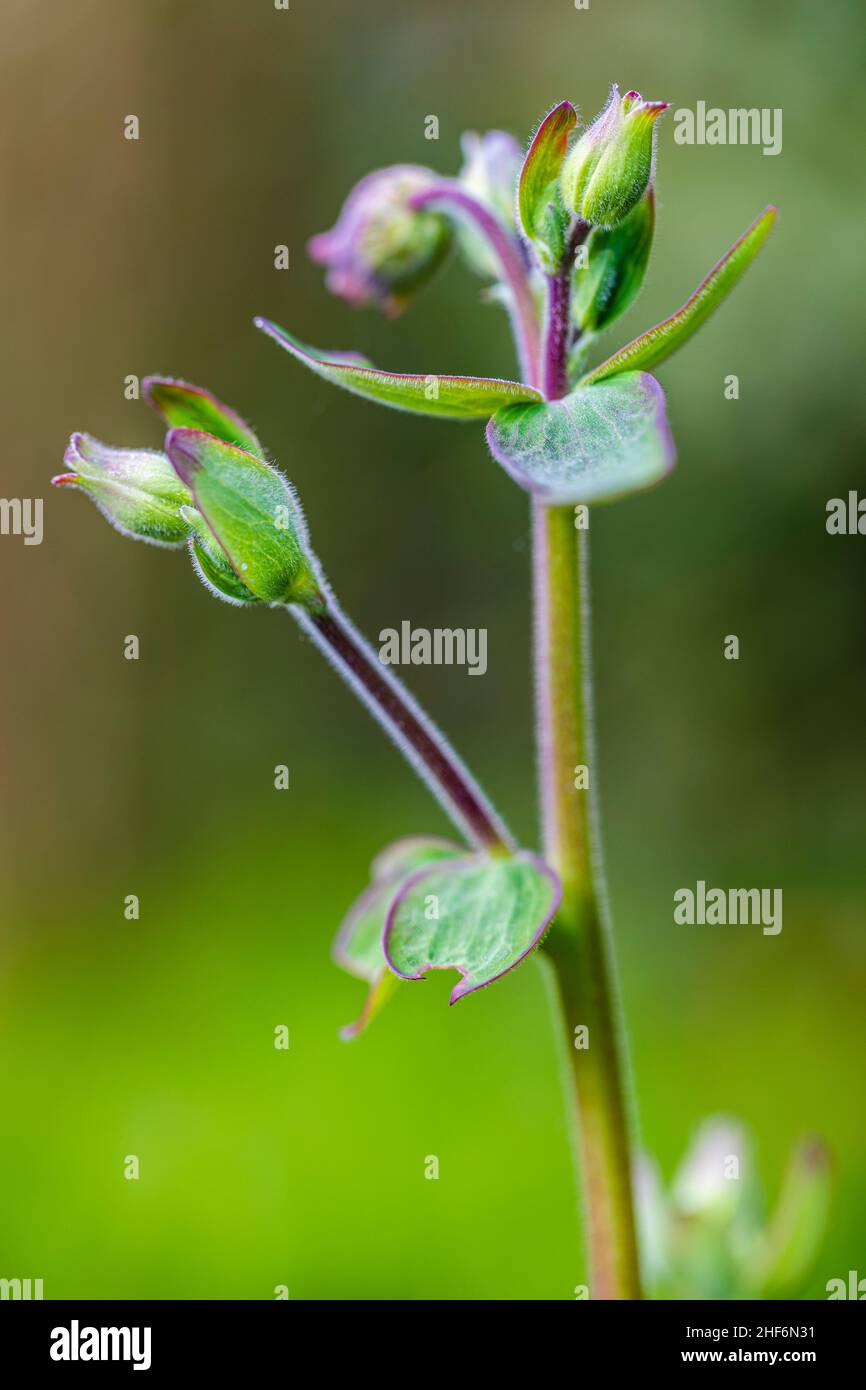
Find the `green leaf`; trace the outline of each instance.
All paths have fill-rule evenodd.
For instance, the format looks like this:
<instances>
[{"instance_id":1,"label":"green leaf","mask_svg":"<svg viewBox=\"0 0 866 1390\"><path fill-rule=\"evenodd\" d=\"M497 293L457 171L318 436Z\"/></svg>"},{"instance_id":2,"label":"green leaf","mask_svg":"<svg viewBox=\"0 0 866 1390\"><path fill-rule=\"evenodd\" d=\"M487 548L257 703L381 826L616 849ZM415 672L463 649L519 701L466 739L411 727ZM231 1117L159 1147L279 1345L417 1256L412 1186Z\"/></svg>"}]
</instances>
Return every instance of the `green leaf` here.
<instances>
[{"instance_id":1,"label":"green leaf","mask_svg":"<svg viewBox=\"0 0 866 1390\"><path fill-rule=\"evenodd\" d=\"M358 395L392 407L417 413L456 419L486 418L504 404L542 400L541 394L532 387L507 380L472 377L392 373L378 370L359 354L322 352L305 345L277 325L263 318L256 318L255 325L319 376Z\"/></svg>"},{"instance_id":2,"label":"green leaf","mask_svg":"<svg viewBox=\"0 0 866 1390\"><path fill-rule=\"evenodd\" d=\"M465 855L464 847L444 839L418 835L398 840L381 852L371 865L371 882L349 911L334 943L334 959L350 972L372 982L384 965L382 942L385 923L385 913L397 890L411 874L426 864Z\"/></svg>"},{"instance_id":3,"label":"green leaf","mask_svg":"<svg viewBox=\"0 0 866 1390\"><path fill-rule=\"evenodd\" d=\"M511 857L467 856L451 862L424 866L408 879L389 909L384 938L385 959L393 971L403 979L420 980L428 969L457 969L463 977L450 996L451 1003L495 980L516 966L539 942L561 899L561 886L554 872L534 855L522 851Z\"/></svg>"},{"instance_id":4,"label":"green leaf","mask_svg":"<svg viewBox=\"0 0 866 1390\"><path fill-rule=\"evenodd\" d=\"M674 465L675 451L665 413L664 398L659 382L646 373L630 372L596 385L576 387L566 398L538 405L514 406L498 411L487 426L487 440L493 456L520 486L551 504L588 503L611 500L654 485L667 475Z\"/></svg>"},{"instance_id":5,"label":"green leaf","mask_svg":"<svg viewBox=\"0 0 866 1390\"><path fill-rule=\"evenodd\" d=\"M627 217L613 229L594 228L586 244L588 265L574 270L571 311L573 319L582 333L598 333L611 324L629 308L641 288L650 256L655 224L655 202L652 188Z\"/></svg>"},{"instance_id":6,"label":"green leaf","mask_svg":"<svg viewBox=\"0 0 866 1390\"><path fill-rule=\"evenodd\" d=\"M306 534L303 520L287 480L264 461L207 433L178 427L168 433L165 450L176 473L192 492L196 507L241 582L256 597L270 603L307 603L318 595L318 585L306 549Z\"/></svg>"},{"instance_id":7,"label":"green leaf","mask_svg":"<svg viewBox=\"0 0 866 1390\"><path fill-rule=\"evenodd\" d=\"M386 967L382 944L387 913L398 891L411 875L423 865L463 855L466 851L459 845L439 838L416 836L399 840L382 852L373 863L371 870L372 881L349 910L334 941L333 956L338 964L350 973L368 982L370 988L366 1002L357 1020L341 1030L341 1037L347 1040L356 1037L380 1010L398 987L397 977Z\"/></svg>"},{"instance_id":8,"label":"green leaf","mask_svg":"<svg viewBox=\"0 0 866 1390\"><path fill-rule=\"evenodd\" d=\"M554 108L545 118L535 135L525 159L518 184L518 209L524 232L535 248L544 269L552 274L562 262L570 219L563 205L559 182L560 173L567 149L569 138L577 123L576 113L570 102L564 101Z\"/></svg>"},{"instance_id":9,"label":"green leaf","mask_svg":"<svg viewBox=\"0 0 866 1390\"><path fill-rule=\"evenodd\" d=\"M180 427L201 430L260 457L264 457L263 450L255 433L242 417L208 391L180 380L157 376L147 376L142 383L145 400L162 418L169 428Z\"/></svg>"},{"instance_id":10,"label":"green leaf","mask_svg":"<svg viewBox=\"0 0 866 1390\"><path fill-rule=\"evenodd\" d=\"M770 205L751 225L709 273L692 295L676 313L639 336L585 376L580 384L601 381L623 372L655 367L670 356L696 332L735 286L757 254L775 223L778 210Z\"/></svg>"}]
</instances>

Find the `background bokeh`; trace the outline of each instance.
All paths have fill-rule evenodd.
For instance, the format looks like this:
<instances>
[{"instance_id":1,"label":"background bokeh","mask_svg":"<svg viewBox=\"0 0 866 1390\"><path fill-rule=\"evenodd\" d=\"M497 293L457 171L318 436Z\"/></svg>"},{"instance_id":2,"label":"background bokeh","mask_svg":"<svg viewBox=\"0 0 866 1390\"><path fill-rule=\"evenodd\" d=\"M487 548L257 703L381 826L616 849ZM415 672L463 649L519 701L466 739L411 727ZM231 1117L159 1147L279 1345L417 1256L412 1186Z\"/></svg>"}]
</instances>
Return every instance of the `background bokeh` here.
<instances>
[{"instance_id":1,"label":"background bokeh","mask_svg":"<svg viewBox=\"0 0 866 1390\"><path fill-rule=\"evenodd\" d=\"M784 151L675 146L670 119L660 131L658 238L645 292L614 337L624 340L677 305L768 200L782 216L768 249L718 318L661 373L679 446L679 469L659 490L594 515L596 687L608 873L643 1141L669 1176L703 1116L722 1110L750 1123L771 1198L794 1137L817 1130L835 1153L835 1206L810 1293L866 1263L864 1088L864 538L826 535L825 502L863 485L861 372L863 24L857 1L595 0L581 13L568 0L296 1L282 14L267 0L3 1L0 69L4 416L2 495L45 497L45 543L0 537L2 769L0 816L0 1276L44 1277L46 1297L269 1297L284 1282L294 1298L569 1298L584 1272L552 1028L536 963L449 1011L445 976L405 989L365 1037L349 1047L336 1039L364 992L329 962L330 938L380 846L406 831L447 831L443 815L285 616L215 604L178 556L123 541L84 500L47 488L73 428L119 443L158 445L158 421L122 394L127 373L165 372L206 384L248 416L300 490L316 546L348 610L370 635L394 625L488 627L490 666L483 681L446 667L411 671L411 682L529 843L535 842L526 499L488 459L480 428L419 421L372 407L312 379L250 326L264 312L316 343L360 348L387 367L513 373L504 319L457 263L394 325L331 300L304 252L306 237L330 225L347 188L370 167L402 160L458 168L460 131L501 126L524 138L546 108L568 95L591 117L613 79L675 104L783 108ZM673 927L672 893L695 882L784 888L784 931ZM740 635L740 662L721 659L726 633ZM290 765L291 791L273 790L274 764ZM291 246L291 271L273 269L274 244ZM126 113L141 118L139 143L121 138ZM141 921L123 920L125 894L140 895ZM140 1156L141 1181L123 1180L126 1154ZM723 399L726 374L740 375L740 401ZM289 1025L290 1051L274 1051L273 1028ZM140 661L122 659L128 633L140 636ZM440 117L439 144L423 139L426 115ZM440 1157L440 1181L423 1179L427 1154Z\"/></svg>"}]
</instances>

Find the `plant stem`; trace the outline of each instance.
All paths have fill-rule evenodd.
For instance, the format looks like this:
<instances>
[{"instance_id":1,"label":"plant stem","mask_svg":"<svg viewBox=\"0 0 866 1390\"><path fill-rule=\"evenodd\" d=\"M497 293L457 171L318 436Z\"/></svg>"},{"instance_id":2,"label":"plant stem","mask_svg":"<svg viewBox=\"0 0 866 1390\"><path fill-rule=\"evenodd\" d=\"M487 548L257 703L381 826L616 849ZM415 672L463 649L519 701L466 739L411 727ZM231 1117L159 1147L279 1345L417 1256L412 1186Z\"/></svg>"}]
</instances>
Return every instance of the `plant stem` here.
<instances>
[{"instance_id":1,"label":"plant stem","mask_svg":"<svg viewBox=\"0 0 866 1390\"><path fill-rule=\"evenodd\" d=\"M547 301L543 356L539 364L538 383L548 400L560 399L568 391L567 358L570 323L571 280L575 250L585 241L591 230L590 225L581 219L576 219L570 229L561 266L558 272L547 278Z\"/></svg>"},{"instance_id":2,"label":"plant stem","mask_svg":"<svg viewBox=\"0 0 866 1390\"><path fill-rule=\"evenodd\" d=\"M594 807L596 771L592 747L589 621L589 568L587 531L576 529L574 510L566 506L549 507L534 498L533 507L536 690L539 770L545 857L562 879L563 899L545 946L554 977L568 1059L569 1086L576 1119L590 1270L590 1297L596 1300L641 1298L632 1191L629 1131L623 1080L624 1044L618 1010L611 945L600 902L603 885ZM559 274L549 278L547 325L539 377L548 399L565 392L571 264L569 253ZM578 768L588 769L589 789L574 788ZM580 223L574 234L582 240L589 229Z\"/></svg>"},{"instance_id":3,"label":"plant stem","mask_svg":"<svg viewBox=\"0 0 866 1390\"><path fill-rule=\"evenodd\" d=\"M416 701L388 669L342 611L332 595L326 595L322 612L309 612L296 604L289 608L292 615L360 698L440 801L459 829L475 847L496 852L515 848L510 833L466 767Z\"/></svg>"},{"instance_id":4,"label":"plant stem","mask_svg":"<svg viewBox=\"0 0 866 1390\"><path fill-rule=\"evenodd\" d=\"M540 337L537 310L531 287L522 245L485 206L455 182L444 182L415 196L411 201L414 208L437 205L474 226L483 236L499 262L505 283L510 292L512 327L523 381L534 385L535 369L540 348Z\"/></svg>"},{"instance_id":5,"label":"plant stem","mask_svg":"<svg viewBox=\"0 0 866 1390\"><path fill-rule=\"evenodd\" d=\"M575 768L587 767L591 789L596 775L592 746L589 659L588 542L586 532L576 530L571 507L548 507L534 502L537 700L539 728L539 759L546 859L562 879L564 897L545 947L556 976L577 1123L590 1267L590 1292L592 1299L633 1299L641 1297L632 1199L630 1146L622 1073L622 1038L614 987L611 947L599 900L601 885L591 806L594 790L575 790ZM578 1048L576 1028L587 1028L587 1044Z\"/></svg>"}]
</instances>

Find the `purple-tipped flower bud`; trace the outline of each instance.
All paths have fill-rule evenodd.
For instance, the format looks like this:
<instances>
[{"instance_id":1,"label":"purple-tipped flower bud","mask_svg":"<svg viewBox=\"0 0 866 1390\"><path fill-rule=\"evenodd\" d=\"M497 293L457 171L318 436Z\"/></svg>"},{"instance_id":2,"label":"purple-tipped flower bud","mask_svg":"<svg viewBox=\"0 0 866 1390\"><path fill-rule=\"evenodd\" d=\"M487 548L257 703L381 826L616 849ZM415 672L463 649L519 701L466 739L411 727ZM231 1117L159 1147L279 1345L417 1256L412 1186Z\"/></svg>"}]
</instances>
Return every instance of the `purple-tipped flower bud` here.
<instances>
[{"instance_id":1,"label":"purple-tipped flower bud","mask_svg":"<svg viewBox=\"0 0 866 1390\"><path fill-rule=\"evenodd\" d=\"M52 478L53 485L75 487L89 495L104 516L124 535L159 545L173 547L183 544L188 534L182 511L185 504L191 504L192 496L163 453L150 450L111 447L84 433L77 433L72 436L63 460L70 471Z\"/></svg>"},{"instance_id":2,"label":"purple-tipped flower bud","mask_svg":"<svg viewBox=\"0 0 866 1390\"><path fill-rule=\"evenodd\" d=\"M447 220L437 213L410 208L411 197L442 181L431 171L419 166L398 165L373 172L360 181L350 193L333 228L310 239L308 249L313 261L328 267L326 282L331 291L357 306L376 304L391 317L403 311L411 294L432 276L450 247L451 233Z\"/></svg>"},{"instance_id":3,"label":"purple-tipped flower bud","mask_svg":"<svg viewBox=\"0 0 866 1390\"><path fill-rule=\"evenodd\" d=\"M605 228L612 228L619 224L644 196L653 174L656 121L669 104L664 102L645 102L635 90L620 96L618 88L614 83L607 106L581 136L565 160L561 175L561 188L566 207L586 222Z\"/></svg>"}]
</instances>

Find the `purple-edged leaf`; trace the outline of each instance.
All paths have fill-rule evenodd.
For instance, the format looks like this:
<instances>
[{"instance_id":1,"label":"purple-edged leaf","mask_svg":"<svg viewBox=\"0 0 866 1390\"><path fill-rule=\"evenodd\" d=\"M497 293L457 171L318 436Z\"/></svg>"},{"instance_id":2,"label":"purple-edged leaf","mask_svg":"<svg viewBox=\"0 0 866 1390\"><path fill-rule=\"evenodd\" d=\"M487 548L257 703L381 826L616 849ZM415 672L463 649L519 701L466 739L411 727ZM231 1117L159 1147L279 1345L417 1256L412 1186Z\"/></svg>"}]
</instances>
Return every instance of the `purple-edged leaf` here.
<instances>
[{"instance_id":1,"label":"purple-edged leaf","mask_svg":"<svg viewBox=\"0 0 866 1390\"><path fill-rule=\"evenodd\" d=\"M398 889L412 873L424 865L465 855L465 848L456 843L434 837L412 836L396 841L380 853L371 866L371 882L349 910L335 941L333 950L334 960L349 972L372 982L384 966L382 946L386 912Z\"/></svg>"},{"instance_id":2,"label":"purple-edged leaf","mask_svg":"<svg viewBox=\"0 0 866 1390\"><path fill-rule=\"evenodd\" d=\"M393 373L378 370L357 354L321 352L302 343L277 325L263 318L256 318L255 325L311 370L328 381L361 396L391 407L417 413L456 419L485 418L507 403L542 400L540 393L532 387L512 381L474 377Z\"/></svg>"},{"instance_id":3,"label":"purple-edged leaf","mask_svg":"<svg viewBox=\"0 0 866 1390\"><path fill-rule=\"evenodd\" d=\"M241 416L205 389L176 379L149 375L143 382L144 399L162 418L169 429L179 427L201 430L260 457L264 457L261 445L254 431Z\"/></svg>"},{"instance_id":4,"label":"purple-edged leaf","mask_svg":"<svg viewBox=\"0 0 866 1390\"><path fill-rule=\"evenodd\" d=\"M582 385L605 380L621 373L653 368L673 354L697 331L731 291L754 259L773 227L777 214L776 208L770 205L750 226L721 259L677 312L633 340L585 376Z\"/></svg>"},{"instance_id":5,"label":"purple-edged leaf","mask_svg":"<svg viewBox=\"0 0 866 1390\"><path fill-rule=\"evenodd\" d=\"M400 983L386 965L382 945L387 912L397 893L410 875L423 865L464 855L464 848L441 838L415 836L399 840L382 851L371 867L372 881L349 910L334 941L333 956L336 962L350 973L368 982L370 988L366 1002L357 1020L341 1030L341 1037L347 1040L357 1036L378 1012Z\"/></svg>"},{"instance_id":6,"label":"purple-edged leaf","mask_svg":"<svg viewBox=\"0 0 866 1390\"><path fill-rule=\"evenodd\" d=\"M486 985L512 969L538 944L560 901L562 887L553 871L534 855L522 851L505 858L478 854L421 868L407 880L389 909L384 940L385 959L396 975L408 980L422 980L429 969L457 969L463 978L451 993L450 1003Z\"/></svg>"},{"instance_id":7,"label":"purple-edged leaf","mask_svg":"<svg viewBox=\"0 0 866 1390\"><path fill-rule=\"evenodd\" d=\"M421 834L402 837L385 847L374 859L371 866L371 878L378 881L396 877L402 880L425 864L461 856L466 853L465 847L446 838Z\"/></svg>"},{"instance_id":8,"label":"purple-edged leaf","mask_svg":"<svg viewBox=\"0 0 866 1390\"><path fill-rule=\"evenodd\" d=\"M559 183L559 176L567 150L569 138L577 123L576 113L570 102L564 100L546 116L535 135L525 158L518 185L518 210L524 233L536 248L545 270L552 273L560 263L564 252L569 218L563 206Z\"/></svg>"},{"instance_id":9,"label":"purple-edged leaf","mask_svg":"<svg viewBox=\"0 0 866 1390\"><path fill-rule=\"evenodd\" d=\"M538 405L508 407L496 413L487 426L487 440L494 457L520 486L550 504L588 503L611 500L653 486L669 473L675 462L675 450L666 417L663 392L658 382L646 373L630 372L591 386L578 386L566 398Z\"/></svg>"}]
</instances>

